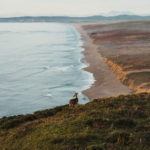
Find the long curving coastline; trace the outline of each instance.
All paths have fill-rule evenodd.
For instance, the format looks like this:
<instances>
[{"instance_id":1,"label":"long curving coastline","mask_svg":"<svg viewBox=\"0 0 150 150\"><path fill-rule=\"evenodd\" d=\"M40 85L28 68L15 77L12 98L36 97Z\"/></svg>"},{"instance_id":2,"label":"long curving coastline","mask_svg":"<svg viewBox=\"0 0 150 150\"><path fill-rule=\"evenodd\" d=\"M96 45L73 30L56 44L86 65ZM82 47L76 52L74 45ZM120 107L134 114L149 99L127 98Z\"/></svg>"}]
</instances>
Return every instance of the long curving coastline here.
<instances>
[{"instance_id":1,"label":"long curving coastline","mask_svg":"<svg viewBox=\"0 0 150 150\"><path fill-rule=\"evenodd\" d=\"M131 149L143 150L144 149L148 150L150 145L149 143L150 135L150 122L149 118L150 110L150 93L131 94L123 96L113 97L122 94L130 93L131 91L121 80L126 74L122 73L126 70L130 74L142 73L142 76L133 76L135 81L140 78L142 83L150 81L149 74L144 72L149 72L149 63L144 63L145 69L136 62L136 65L130 65L125 67L117 65L120 64L114 59L108 59L104 57L99 48L104 46L99 42L97 45L94 40L82 26L76 26L78 30L81 34L85 44L84 45L85 50L84 53L86 61L89 63L89 67L84 69L94 74L96 80L93 86L84 92L89 98L93 99L92 101L84 105L78 105L74 107L69 107L69 105L60 106L55 108L36 112L32 114L13 116L0 118L0 149L16 150L25 149L38 149L42 150L51 149L57 150L58 149L63 150L88 149L86 150L98 149L107 150L114 149L118 150L122 147L122 150ZM112 48L104 52L111 52ZM116 60L119 60L123 61L125 57ZM143 56L147 62L146 57L140 54L140 56ZM110 97L108 98L97 98L99 97ZM116 64L114 67L114 60ZM108 36L105 40L109 39ZM130 57L128 54L128 60ZM95 39L99 39L99 37Z\"/></svg>"},{"instance_id":2,"label":"long curving coastline","mask_svg":"<svg viewBox=\"0 0 150 150\"><path fill-rule=\"evenodd\" d=\"M95 83L88 89L82 92L86 95L91 99L97 98L99 97L101 98L106 97L110 97L114 96L130 94L132 91L126 86L122 84L120 80L117 79L115 75L108 66L105 62L104 59L97 50L98 46L97 45L93 43L92 39L90 38L88 34L84 29L82 25L75 25L76 28L80 33L84 42L84 46L85 50L84 53L85 59L89 65L85 70L90 72L93 73L95 79Z\"/></svg>"},{"instance_id":3,"label":"long curving coastline","mask_svg":"<svg viewBox=\"0 0 150 150\"><path fill-rule=\"evenodd\" d=\"M83 92L92 98L101 97L117 96L121 94L138 93L146 92L149 93L150 91L150 53L149 49L150 45L150 28L149 21L134 21L132 22L119 22L107 24L93 24L87 25L77 26L77 28L82 35L83 39L85 42L85 58L90 65L86 70L92 72L96 80L95 84L89 89Z\"/></svg>"}]
</instances>

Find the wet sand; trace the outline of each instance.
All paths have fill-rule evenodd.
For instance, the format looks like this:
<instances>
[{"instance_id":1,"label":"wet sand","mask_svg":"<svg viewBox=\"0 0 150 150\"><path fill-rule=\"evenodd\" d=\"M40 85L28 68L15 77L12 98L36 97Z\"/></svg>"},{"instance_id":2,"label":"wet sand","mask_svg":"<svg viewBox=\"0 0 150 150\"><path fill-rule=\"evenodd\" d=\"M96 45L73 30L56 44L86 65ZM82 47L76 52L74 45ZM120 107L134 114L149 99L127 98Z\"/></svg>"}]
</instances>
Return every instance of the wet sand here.
<instances>
[{"instance_id":1,"label":"wet sand","mask_svg":"<svg viewBox=\"0 0 150 150\"><path fill-rule=\"evenodd\" d=\"M97 48L98 48L96 44L93 43L92 39L88 36L87 32L83 29L82 25L75 25L76 28L80 33L84 42L84 46L85 50L84 53L86 62L90 65L84 69L89 72L93 73L95 79L95 83L88 89L82 92L91 99L98 98L108 97L121 95L125 95L131 93L131 90L126 86L122 84L120 80L117 79L116 76L104 61L103 57L98 53Z\"/></svg>"}]
</instances>

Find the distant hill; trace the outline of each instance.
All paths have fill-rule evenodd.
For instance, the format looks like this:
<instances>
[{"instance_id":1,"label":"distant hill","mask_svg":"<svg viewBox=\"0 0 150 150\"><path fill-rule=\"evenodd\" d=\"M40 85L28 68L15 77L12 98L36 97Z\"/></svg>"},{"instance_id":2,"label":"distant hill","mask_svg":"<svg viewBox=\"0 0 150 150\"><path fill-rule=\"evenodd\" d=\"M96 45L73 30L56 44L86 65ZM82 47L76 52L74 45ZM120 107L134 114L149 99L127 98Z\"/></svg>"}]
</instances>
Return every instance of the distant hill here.
<instances>
[{"instance_id":1,"label":"distant hill","mask_svg":"<svg viewBox=\"0 0 150 150\"><path fill-rule=\"evenodd\" d=\"M108 21L115 21L132 20L150 20L150 16L146 16L130 15L118 15L116 16L97 16L81 17L76 17L60 16L30 16L14 17L4 18L0 18L0 22L53 22L70 23L87 22L91 22Z\"/></svg>"},{"instance_id":2,"label":"distant hill","mask_svg":"<svg viewBox=\"0 0 150 150\"><path fill-rule=\"evenodd\" d=\"M125 15L138 15L130 11L111 11L106 13L104 13L100 15L107 16L112 16Z\"/></svg>"}]
</instances>

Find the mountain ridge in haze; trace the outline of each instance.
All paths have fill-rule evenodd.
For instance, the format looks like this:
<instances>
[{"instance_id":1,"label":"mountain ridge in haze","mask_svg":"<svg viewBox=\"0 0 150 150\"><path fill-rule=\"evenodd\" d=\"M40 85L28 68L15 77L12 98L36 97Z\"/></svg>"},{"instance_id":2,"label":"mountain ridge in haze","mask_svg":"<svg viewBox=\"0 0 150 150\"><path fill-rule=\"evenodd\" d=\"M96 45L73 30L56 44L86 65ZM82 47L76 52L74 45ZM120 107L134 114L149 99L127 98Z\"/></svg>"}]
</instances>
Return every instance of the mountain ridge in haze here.
<instances>
[{"instance_id":1,"label":"mountain ridge in haze","mask_svg":"<svg viewBox=\"0 0 150 150\"><path fill-rule=\"evenodd\" d=\"M133 15L142 16L144 15L138 15L130 11L111 11L107 13L103 13L100 15L108 17L112 16L111 17L115 16L124 15L131 15L129 16Z\"/></svg>"},{"instance_id":2,"label":"mountain ridge in haze","mask_svg":"<svg viewBox=\"0 0 150 150\"><path fill-rule=\"evenodd\" d=\"M69 23L86 22L91 22L108 21L113 21L117 20L115 21L132 20L150 20L150 16L144 16L134 15L120 14L122 15L111 16L111 15L109 16L99 15L83 17L78 17L62 16L28 16L12 17L0 18L0 22L56 22Z\"/></svg>"}]
</instances>

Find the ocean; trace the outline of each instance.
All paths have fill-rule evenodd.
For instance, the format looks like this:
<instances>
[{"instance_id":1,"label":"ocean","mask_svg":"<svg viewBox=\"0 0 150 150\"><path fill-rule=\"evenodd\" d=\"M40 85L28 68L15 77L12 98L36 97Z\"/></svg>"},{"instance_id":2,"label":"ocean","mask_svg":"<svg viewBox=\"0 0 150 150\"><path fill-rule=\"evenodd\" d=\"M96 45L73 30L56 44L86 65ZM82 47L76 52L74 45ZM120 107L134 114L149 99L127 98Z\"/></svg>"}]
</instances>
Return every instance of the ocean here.
<instances>
[{"instance_id":1,"label":"ocean","mask_svg":"<svg viewBox=\"0 0 150 150\"><path fill-rule=\"evenodd\" d=\"M89 101L87 97L81 93L82 91L89 88L93 83L94 79L92 74L83 70L88 64L85 62L83 53L83 42L80 35L73 25L69 24L49 23L1 23L0 26L0 117L5 116L10 116L14 115L31 113L35 111L44 109L51 108L61 105L68 104L69 100L75 92L79 92L80 103L83 104Z\"/></svg>"}]
</instances>

